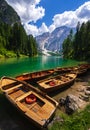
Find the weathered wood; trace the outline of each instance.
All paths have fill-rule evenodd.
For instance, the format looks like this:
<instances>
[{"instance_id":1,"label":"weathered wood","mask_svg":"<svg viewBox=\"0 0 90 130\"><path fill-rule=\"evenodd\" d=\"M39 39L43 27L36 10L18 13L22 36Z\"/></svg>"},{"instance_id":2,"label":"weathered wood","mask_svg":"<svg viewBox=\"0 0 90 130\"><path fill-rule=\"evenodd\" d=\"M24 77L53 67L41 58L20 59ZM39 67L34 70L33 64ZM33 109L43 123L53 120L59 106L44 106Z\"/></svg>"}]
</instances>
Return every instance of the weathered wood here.
<instances>
[{"instance_id":1,"label":"weathered wood","mask_svg":"<svg viewBox=\"0 0 90 130\"><path fill-rule=\"evenodd\" d=\"M52 78L47 78L43 80L41 80L37 82L39 85L40 89L46 92L49 92L59 89L68 85L74 81L77 75L78 74L72 73L70 74L64 74L55 76Z\"/></svg>"},{"instance_id":2,"label":"weathered wood","mask_svg":"<svg viewBox=\"0 0 90 130\"><path fill-rule=\"evenodd\" d=\"M52 70L45 70L37 72L27 73L25 73L21 75L16 76L16 79L24 81L27 81L33 79L43 78L50 75L54 73L54 69L50 69Z\"/></svg>"},{"instance_id":3,"label":"weathered wood","mask_svg":"<svg viewBox=\"0 0 90 130\"><path fill-rule=\"evenodd\" d=\"M58 103L53 99L48 96L49 95L44 94L36 89L32 86L31 85L26 83L27 82L19 81L19 80L7 77L2 77L1 82L1 89L2 91L10 102L15 106L17 107L17 109L21 111L24 115L25 116L31 121L37 125L41 127L42 127L46 126L50 119L54 113L58 105ZM28 103L26 102L26 98L31 95L33 94L35 96L36 100L32 103ZM8 81L9 81L10 86L5 88L4 90L4 85L7 85ZM17 82L18 85L14 86L15 84L13 83ZM11 84L10 82L11 80ZM10 87L11 85L11 89Z\"/></svg>"}]
</instances>

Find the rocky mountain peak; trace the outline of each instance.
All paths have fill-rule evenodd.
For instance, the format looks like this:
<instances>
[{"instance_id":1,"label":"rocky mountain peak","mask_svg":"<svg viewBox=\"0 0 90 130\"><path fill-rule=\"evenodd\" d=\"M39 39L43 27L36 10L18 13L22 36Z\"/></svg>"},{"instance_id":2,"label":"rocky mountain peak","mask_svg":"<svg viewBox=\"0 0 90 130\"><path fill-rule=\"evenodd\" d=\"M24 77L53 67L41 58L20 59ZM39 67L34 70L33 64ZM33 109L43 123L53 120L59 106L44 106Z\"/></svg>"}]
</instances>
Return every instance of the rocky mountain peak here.
<instances>
[{"instance_id":1,"label":"rocky mountain peak","mask_svg":"<svg viewBox=\"0 0 90 130\"><path fill-rule=\"evenodd\" d=\"M62 44L65 38L69 35L71 28L64 26L60 27L59 27L55 29L52 33L47 32L41 35L36 37L36 40L38 44L39 50L45 50L43 49L54 52L58 52L62 50Z\"/></svg>"}]
</instances>

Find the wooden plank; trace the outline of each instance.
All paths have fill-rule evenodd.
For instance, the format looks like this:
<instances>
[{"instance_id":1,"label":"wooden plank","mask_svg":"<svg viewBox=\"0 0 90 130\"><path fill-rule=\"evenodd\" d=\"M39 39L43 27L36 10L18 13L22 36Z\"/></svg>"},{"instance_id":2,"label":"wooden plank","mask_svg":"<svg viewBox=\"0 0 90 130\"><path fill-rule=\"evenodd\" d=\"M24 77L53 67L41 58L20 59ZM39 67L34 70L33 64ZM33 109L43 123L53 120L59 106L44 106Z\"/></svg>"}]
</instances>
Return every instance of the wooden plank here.
<instances>
[{"instance_id":1,"label":"wooden plank","mask_svg":"<svg viewBox=\"0 0 90 130\"><path fill-rule=\"evenodd\" d=\"M22 86L22 84L18 84L20 85L16 85L15 87L10 88L6 90L3 91L8 92L16 88L18 88Z\"/></svg>"},{"instance_id":2,"label":"wooden plank","mask_svg":"<svg viewBox=\"0 0 90 130\"><path fill-rule=\"evenodd\" d=\"M17 90L17 91L12 92L8 94L9 96L13 98L13 100L15 100L24 94L25 93L21 90Z\"/></svg>"},{"instance_id":3,"label":"wooden plank","mask_svg":"<svg viewBox=\"0 0 90 130\"><path fill-rule=\"evenodd\" d=\"M39 124L41 126L43 126L45 124L46 120L43 118L37 115L38 114L34 112L30 110L26 112L25 115L27 115L35 124L35 122Z\"/></svg>"},{"instance_id":4,"label":"wooden plank","mask_svg":"<svg viewBox=\"0 0 90 130\"><path fill-rule=\"evenodd\" d=\"M30 91L26 93L16 99L16 102L20 101L32 93L32 91Z\"/></svg>"},{"instance_id":5,"label":"wooden plank","mask_svg":"<svg viewBox=\"0 0 90 130\"><path fill-rule=\"evenodd\" d=\"M18 108L24 112L24 113L28 111L28 108L21 103L19 102L15 103L17 104Z\"/></svg>"},{"instance_id":6,"label":"wooden plank","mask_svg":"<svg viewBox=\"0 0 90 130\"><path fill-rule=\"evenodd\" d=\"M43 118L37 115L37 113L33 112L35 111L30 110L25 106L19 102L17 102L17 105L19 109L23 112L24 112L25 115L35 122L36 122L40 125L43 126L45 122Z\"/></svg>"}]
</instances>

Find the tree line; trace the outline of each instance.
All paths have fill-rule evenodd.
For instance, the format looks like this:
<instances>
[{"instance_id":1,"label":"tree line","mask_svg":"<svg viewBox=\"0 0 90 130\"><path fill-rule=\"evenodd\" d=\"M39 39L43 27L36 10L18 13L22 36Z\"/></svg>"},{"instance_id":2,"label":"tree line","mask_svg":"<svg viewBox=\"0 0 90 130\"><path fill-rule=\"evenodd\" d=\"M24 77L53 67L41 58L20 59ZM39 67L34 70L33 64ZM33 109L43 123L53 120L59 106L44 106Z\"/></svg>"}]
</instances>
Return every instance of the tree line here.
<instances>
[{"instance_id":1,"label":"tree line","mask_svg":"<svg viewBox=\"0 0 90 130\"><path fill-rule=\"evenodd\" d=\"M22 55L33 56L37 55L37 44L35 38L31 35L28 36L25 31L25 30L21 24L20 23L16 23L13 25L12 26L5 23L0 22L0 57L4 56L5 57L20 57Z\"/></svg>"},{"instance_id":2,"label":"tree line","mask_svg":"<svg viewBox=\"0 0 90 130\"><path fill-rule=\"evenodd\" d=\"M85 23L83 23L80 25L79 21L76 28L76 33L74 34L72 29L70 32L70 33L66 39L64 40L63 45L63 57L67 59L71 59L82 60L89 60L90 62L90 21L89 21Z\"/></svg>"}]
</instances>

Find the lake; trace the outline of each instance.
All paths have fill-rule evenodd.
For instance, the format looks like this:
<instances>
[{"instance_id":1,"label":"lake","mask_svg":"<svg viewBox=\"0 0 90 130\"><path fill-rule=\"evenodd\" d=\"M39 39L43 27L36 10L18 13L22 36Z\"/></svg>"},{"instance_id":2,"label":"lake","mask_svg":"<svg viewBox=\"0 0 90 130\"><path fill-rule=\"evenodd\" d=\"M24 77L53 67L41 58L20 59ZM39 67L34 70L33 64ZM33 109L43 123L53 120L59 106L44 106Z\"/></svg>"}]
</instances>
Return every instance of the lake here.
<instances>
[{"instance_id":1,"label":"lake","mask_svg":"<svg viewBox=\"0 0 90 130\"><path fill-rule=\"evenodd\" d=\"M0 79L3 76L10 76L15 77L17 75L24 73L37 71L42 70L49 69L57 67L72 66L77 65L78 63L77 61L71 60L65 60L61 58L58 56L37 56L39 57L23 58L14 58L4 59L0 60Z\"/></svg>"},{"instance_id":2,"label":"lake","mask_svg":"<svg viewBox=\"0 0 90 130\"><path fill-rule=\"evenodd\" d=\"M57 67L72 66L77 65L78 63L77 61L71 60L65 60L61 58L58 56L37 56L39 57L25 58L12 58L0 60L0 77L4 76L10 76L15 77L17 75L24 73L36 71L42 70L49 69ZM38 128L30 122L24 116L20 114L20 112L16 110L17 109L13 107L11 103L7 100L6 99L3 95L4 94L0 94L0 119L1 121L0 126L0 130L11 130L9 129L18 130L36 130L41 130ZM51 96L58 101L60 98L61 97L65 96L69 93L75 93L75 91L71 88L76 88L71 86L71 87L66 90L61 92L61 91L54 92Z\"/></svg>"}]
</instances>

